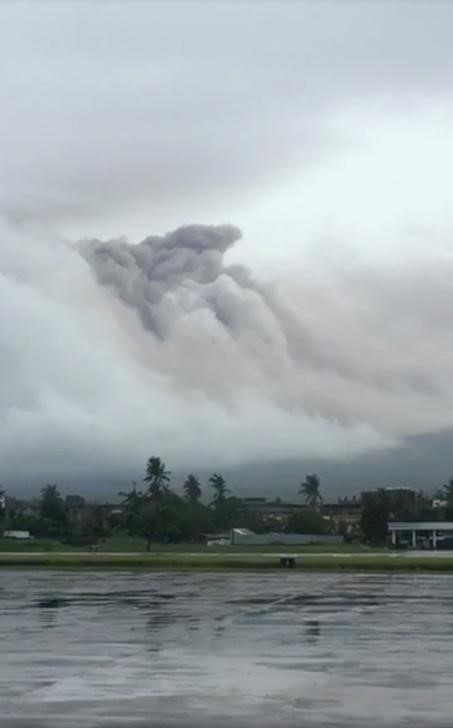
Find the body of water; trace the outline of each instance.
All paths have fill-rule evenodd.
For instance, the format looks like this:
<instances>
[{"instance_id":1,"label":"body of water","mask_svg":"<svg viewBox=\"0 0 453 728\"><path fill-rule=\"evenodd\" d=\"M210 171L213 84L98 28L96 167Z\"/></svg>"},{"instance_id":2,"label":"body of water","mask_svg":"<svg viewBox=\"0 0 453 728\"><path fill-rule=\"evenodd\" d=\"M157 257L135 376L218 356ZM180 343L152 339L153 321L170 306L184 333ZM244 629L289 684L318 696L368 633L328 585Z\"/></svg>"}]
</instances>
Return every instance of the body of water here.
<instances>
[{"instance_id":1,"label":"body of water","mask_svg":"<svg viewBox=\"0 0 453 728\"><path fill-rule=\"evenodd\" d=\"M442 574L428 575L288 572L256 573L172 573L97 571L0 570L0 725L16 728L118 726L192 726L202 727L333 726L348 728L355 726L450 726L453 713L453 576Z\"/></svg>"}]
</instances>

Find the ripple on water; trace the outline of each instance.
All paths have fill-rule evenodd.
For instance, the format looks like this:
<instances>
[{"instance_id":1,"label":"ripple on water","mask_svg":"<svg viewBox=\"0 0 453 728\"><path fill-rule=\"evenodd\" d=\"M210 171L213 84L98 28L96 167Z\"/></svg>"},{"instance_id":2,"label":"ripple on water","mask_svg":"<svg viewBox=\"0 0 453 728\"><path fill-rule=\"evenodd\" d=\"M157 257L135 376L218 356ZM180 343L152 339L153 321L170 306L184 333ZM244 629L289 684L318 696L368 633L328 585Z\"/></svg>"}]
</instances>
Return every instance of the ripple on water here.
<instances>
[{"instance_id":1,"label":"ripple on water","mask_svg":"<svg viewBox=\"0 0 453 728\"><path fill-rule=\"evenodd\" d=\"M451 686L453 682L453 576L441 575L275 573L207 574L158 574L146 572L27 572L2 571L0 602L0 694L1 726L90 726L111 724L159 726L223 725L340 726L420 725L447 726L453 713Z\"/></svg>"}]
</instances>

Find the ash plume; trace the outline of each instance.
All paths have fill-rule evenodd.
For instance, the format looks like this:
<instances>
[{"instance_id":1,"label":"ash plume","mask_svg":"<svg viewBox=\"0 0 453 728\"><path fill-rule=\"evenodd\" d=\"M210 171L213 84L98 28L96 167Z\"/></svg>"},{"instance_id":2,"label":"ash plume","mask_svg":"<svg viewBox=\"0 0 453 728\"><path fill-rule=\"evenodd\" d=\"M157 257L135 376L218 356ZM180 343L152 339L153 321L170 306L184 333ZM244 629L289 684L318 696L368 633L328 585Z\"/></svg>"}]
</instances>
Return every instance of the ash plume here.
<instances>
[{"instance_id":1,"label":"ash plume","mask_svg":"<svg viewBox=\"0 0 453 728\"><path fill-rule=\"evenodd\" d=\"M149 236L136 246L122 240L102 241L83 241L81 251L95 272L97 279L137 313L144 328L163 345L155 354L154 365L163 357L166 364L161 369L206 391L214 399L228 392L234 397L236 385L242 382L259 389L272 390L271 379L290 374L290 369L311 360L321 362L314 340L276 294L271 285L258 282L245 266L225 264L224 256L241 238L241 230L231 225L188 225L162 236ZM274 391L274 398L289 410L294 409L300 395L280 389ZM180 356L164 356L182 336L185 342L185 370L182 375Z\"/></svg>"},{"instance_id":2,"label":"ash plume","mask_svg":"<svg viewBox=\"0 0 453 728\"><path fill-rule=\"evenodd\" d=\"M223 275L228 276L232 281L246 283L248 276L246 270L239 267L228 269L223 265L223 256L241 236L240 230L232 225L209 226L205 225L191 225L182 227L163 236L149 236L137 245L131 245L124 241L87 241L82 246L83 253L92 266L100 283L111 286L124 302L137 310L144 326L158 336L164 339L171 323L165 301L170 293L204 291L206 296L198 296L196 306L211 306L221 322L223 316L228 318L227 310L223 311L220 302L217 312L215 298L208 287Z\"/></svg>"},{"instance_id":3,"label":"ash plume","mask_svg":"<svg viewBox=\"0 0 453 728\"><path fill-rule=\"evenodd\" d=\"M151 451L157 452L175 468L219 468L255 462L313 457L334 460L394 446L408 436L444 430L453 425L453 391L450 384L453 351L449 335L453 261L429 258L392 269L356 265L325 267L317 277L302 267L272 282L260 280L246 267L228 264L228 253L241 236L234 226L189 225L159 237L148 237L136 246L122 240L87 240L73 244L3 223L0 228L0 282L2 377L0 385L0 454L6 474L43 472L54 480L69 472L86 477L109 472L135 477Z\"/></svg>"},{"instance_id":4,"label":"ash plume","mask_svg":"<svg viewBox=\"0 0 453 728\"><path fill-rule=\"evenodd\" d=\"M172 378L177 389L203 392L211 401L235 408L244 392L292 416L327 422L333 429L356 431L355 448L390 444L407 435L450 426L449 406L444 401L439 407L439 394L446 391L442 373L433 370L433 363L420 353L409 356L391 330L397 328L400 336L408 338L408 345L418 347L414 322L423 329L434 316L429 296L417 305L412 295L424 285L446 300L438 306L441 315L452 288L448 278L439 279L438 264L432 260L394 272L352 265L341 270L330 270L327 263L322 279L316 282L303 269L279 282L261 282L246 267L226 263L225 256L242 236L234 226L187 225L160 237L148 237L136 246L122 240L83 242L82 250L100 283L137 315L142 325L140 355L145 365ZM378 318L391 327L388 332L372 326ZM419 421L412 416L415 402L424 412Z\"/></svg>"}]
</instances>

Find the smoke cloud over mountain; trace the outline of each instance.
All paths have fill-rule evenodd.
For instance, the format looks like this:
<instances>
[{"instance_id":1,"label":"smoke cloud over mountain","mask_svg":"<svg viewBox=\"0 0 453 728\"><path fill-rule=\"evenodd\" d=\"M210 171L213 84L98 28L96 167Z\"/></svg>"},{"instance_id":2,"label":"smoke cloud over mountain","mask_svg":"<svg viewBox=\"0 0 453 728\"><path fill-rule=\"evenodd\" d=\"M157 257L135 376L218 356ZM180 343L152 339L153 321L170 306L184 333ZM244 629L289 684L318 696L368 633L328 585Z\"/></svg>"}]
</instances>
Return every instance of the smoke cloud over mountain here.
<instances>
[{"instance_id":1,"label":"smoke cloud over mountain","mask_svg":"<svg viewBox=\"0 0 453 728\"><path fill-rule=\"evenodd\" d=\"M442 266L425 263L398 270L350 267L324 269L323 277L305 274L303 269L276 282L260 282L243 266L229 265L223 258L241 235L233 226L188 225L161 237L149 237L137 246L122 240L85 240L75 245L21 233L4 224L1 235L0 282L2 374L0 454L5 472L45 470L56 477L71 468L75 473L118 472L135 474L151 451L160 453L176 467L215 467L290 457L344 458L396 444L406 436L453 426L453 389L450 383L453 349L444 345L451 301L452 262L446 259Z\"/></svg>"},{"instance_id":2,"label":"smoke cloud over mountain","mask_svg":"<svg viewBox=\"0 0 453 728\"><path fill-rule=\"evenodd\" d=\"M0 169L0 480L8 488L18 480L33 485L56 479L63 487L102 480L106 484L142 477L144 461L154 452L164 458L171 470L208 469L307 459L330 462L398 447L407 437L443 433L453 426L451 307L453 280L451 190L453 102L450 4L325 2L213 3L24 2L0 4L0 71L2 162ZM232 225L211 224L225 220L239 223L245 234ZM207 224L177 226L193 219Z\"/></svg>"},{"instance_id":3,"label":"smoke cloud over mountain","mask_svg":"<svg viewBox=\"0 0 453 728\"><path fill-rule=\"evenodd\" d=\"M158 452L178 466L218 465L311 453L327 457L355 453L387 443L387 437L353 415L343 421L306 401L313 371L308 346L305 369L302 354L307 333L270 287L255 282L247 269L223 264L223 255L240 233L233 227L188 226L161 238L148 238L136 247L121 241L85 241L75 246L21 233L4 224L1 231L0 280L2 379L0 402L1 430L0 449L3 471L12 476L18 469L31 475L37 468L57 477L61 472L136 471L150 452ZM300 345L302 359L295 356Z\"/></svg>"}]
</instances>

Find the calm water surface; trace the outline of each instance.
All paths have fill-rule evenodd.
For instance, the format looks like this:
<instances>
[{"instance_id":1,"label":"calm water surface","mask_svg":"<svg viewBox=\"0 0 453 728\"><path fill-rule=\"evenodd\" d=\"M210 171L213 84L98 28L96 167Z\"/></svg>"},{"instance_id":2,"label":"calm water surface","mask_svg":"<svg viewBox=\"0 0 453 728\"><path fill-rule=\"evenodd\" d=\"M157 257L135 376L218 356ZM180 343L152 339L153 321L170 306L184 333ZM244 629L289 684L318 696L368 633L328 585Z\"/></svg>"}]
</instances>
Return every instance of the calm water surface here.
<instances>
[{"instance_id":1,"label":"calm water surface","mask_svg":"<svg viewBox=\"0 0 453 728\"><path fill-rule=\"evenodd\" d=\"M434 726L452 726L453 715L453 575L387 575L280 573L197 574L193 573L24 571L0 570L0 725L16 728L116 726L263 726Z\"/></svg>"}]
</instances>

